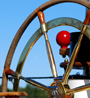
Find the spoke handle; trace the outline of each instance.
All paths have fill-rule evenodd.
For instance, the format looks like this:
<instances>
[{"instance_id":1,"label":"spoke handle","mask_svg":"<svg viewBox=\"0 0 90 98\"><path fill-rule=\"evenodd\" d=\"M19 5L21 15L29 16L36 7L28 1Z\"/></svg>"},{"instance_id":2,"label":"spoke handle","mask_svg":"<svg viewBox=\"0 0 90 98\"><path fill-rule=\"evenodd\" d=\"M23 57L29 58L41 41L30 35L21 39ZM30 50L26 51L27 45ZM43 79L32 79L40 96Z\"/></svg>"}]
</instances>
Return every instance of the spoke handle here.
<instances>
[{"instance_id":1,"label":"spoke handle","mask_svg":"<svg viewBox=\"0 0 90 98\"><path fill-rule=\"evenodd\" d=\"M6 69L4 69L4 72L7 74L5 75L9 75L13 76L14 72L14 71L8 68Z\"/></svg>"},{"instance_id":2,"label":"spoke handle","mask_svg":"<svg viewBox=\"0 0 90 98\"><path fill-rule=\"evenodd\" d=\"M6 69L4 70L6 71L4 71L6 75L10 75L14 77L16 79L20 79L18 78L23 77L21 75L8 68Z\"/></svg>"},{"instance_id":3,"label":"spoke handle","mask_svg":"<svg viewBox=\"0 0 90 98\"><path fill-rule=\"evenodd\" d=\"M90 23L90 9L88 9L85 20L84 19L84 24L89 25Z\"/></svg>"},{"instance_id":4,"label":"spoke handle","mask_svg":"<svg viewBox=\"0 0 90 98\"><path fill-rule=\"evenodd\" d=\"M38 17L41 25L42 24L45 23L44 13L41 11L39 11L38 13Z\"/></svg>"}]
</instances>

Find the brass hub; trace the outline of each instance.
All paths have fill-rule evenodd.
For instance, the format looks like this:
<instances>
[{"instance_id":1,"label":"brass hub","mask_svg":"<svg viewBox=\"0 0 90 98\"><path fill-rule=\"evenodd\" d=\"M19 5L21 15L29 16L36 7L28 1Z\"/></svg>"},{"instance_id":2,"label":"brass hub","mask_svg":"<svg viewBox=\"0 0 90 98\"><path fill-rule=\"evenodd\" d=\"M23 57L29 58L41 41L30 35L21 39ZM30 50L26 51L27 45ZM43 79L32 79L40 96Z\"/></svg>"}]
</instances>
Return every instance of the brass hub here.
<instances>
[{"instance_id":1,"label":"brass hub","mask_svg":"<svg viewBox=\"0 0 90 98\"><path fill-rule=\"evenodd\" d=\"M48 94L48 98L56 98L55 96L56 96L55 94L57 93L57 97L58 98L74 98L74 94L70 95L72 94L68 95L67 96L66 91L70 89L69 85L67 84L63 84L65 83L58 81L53 82L50 86L56 86L57 84L57 87L55 91L54 89L51 93L51 90Z\"/></svg>"}]
</instances>

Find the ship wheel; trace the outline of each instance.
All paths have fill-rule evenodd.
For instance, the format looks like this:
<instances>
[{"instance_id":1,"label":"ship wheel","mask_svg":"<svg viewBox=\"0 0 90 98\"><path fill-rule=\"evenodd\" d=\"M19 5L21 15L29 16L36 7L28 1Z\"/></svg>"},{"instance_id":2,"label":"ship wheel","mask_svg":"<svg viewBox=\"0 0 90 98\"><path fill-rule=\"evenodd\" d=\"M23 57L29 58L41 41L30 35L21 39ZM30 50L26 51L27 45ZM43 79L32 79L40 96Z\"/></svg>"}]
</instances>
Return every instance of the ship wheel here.
<instances>
[{"instance_id":1,"label":"ship wheel","mask_svg":"<svg viewBox=\"0 0 90 98\"><path fill-rule=\"evenodd\" d=\"M12 75L15 78L14 83L14 91L17 91L19 86L19 79L22 79L27 82L37 87L45 90L49 92L48 97L50 98L54 97L63 98L72 98L74 97L74 93L89 89L90 84L85 85L72 89L71 90L67 82L68 78L72 68L75 61L75 59L78 53L84 33L90 40L90 33L89 35L90 30L89 23L90 17L85 20L84 23L76 19L70 18L58 18L50 21L46 23L45 22L44 15L43 11L48 8L57 4L65 2L72 2L77 3L83 5L88 8L90 8L90 2L83 0L50 0L36 9L36 10L31 13L21 26L15 36L10 47L5 63L4 68L2 82L2 92L6 92L7 90L7 81L8 75ZM65 73L62 80L59 80L59 78L57 74L56 66L54 62L54 59L50 44L48 38L47 31L53 28L59 26L63 26L61 25L65 25L74 27L81 31L81 33L78 40L76 45L70 58L69 63L68 65ZM31 79L29 80L25 78L22 76L21 75L22 70L23 66L28 54L35 43L43 34L45 39L46 45L46 47L48 56L51 69L53 77L54 77L54 82L48 87L38 82ZM16 47L22 35L27 27L36 16L38 16L40 23L40 28L35 32L26 45L21 55L15 72L10 69L11 61Z\"/></svg>"}]
</instances>

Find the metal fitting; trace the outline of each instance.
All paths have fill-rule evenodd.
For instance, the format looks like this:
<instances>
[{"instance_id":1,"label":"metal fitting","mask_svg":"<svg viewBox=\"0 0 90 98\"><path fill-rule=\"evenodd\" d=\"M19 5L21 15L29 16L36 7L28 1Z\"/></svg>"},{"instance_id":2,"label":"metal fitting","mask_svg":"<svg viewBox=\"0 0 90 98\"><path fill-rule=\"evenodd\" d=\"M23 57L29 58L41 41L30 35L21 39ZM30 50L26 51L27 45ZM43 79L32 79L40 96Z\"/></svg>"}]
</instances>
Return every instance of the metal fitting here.
<instances>
[{"instance_id":1,"label":"metal fitting","mask_svg":"<svg viewBox=\"0 0 90 98\"><path fill-rule=\"evenodd\" d=\"M46 26L46 24L44 22L41 26L41 29L43 33L47 31Z\"/></svg>"}]
</instances>

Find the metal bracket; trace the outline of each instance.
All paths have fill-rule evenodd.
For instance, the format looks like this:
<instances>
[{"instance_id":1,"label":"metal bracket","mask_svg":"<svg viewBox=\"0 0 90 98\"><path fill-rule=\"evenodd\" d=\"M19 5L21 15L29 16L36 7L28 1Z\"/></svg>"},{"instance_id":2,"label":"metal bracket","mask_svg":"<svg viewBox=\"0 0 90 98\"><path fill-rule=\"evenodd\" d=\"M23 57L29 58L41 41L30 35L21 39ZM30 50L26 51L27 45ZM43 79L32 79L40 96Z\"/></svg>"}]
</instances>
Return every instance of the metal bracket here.
<instances>
[{"instance_id":1,"label":"metal bracket","mask_svg":"<svg viewBox=\"0 0 90 98\"><path fill-rule=\"evenodd\" d=\"M46 23L42 23L44 24L41 24L41 27L42 33L47 32Z\"/></svg>"}]
</instances>

